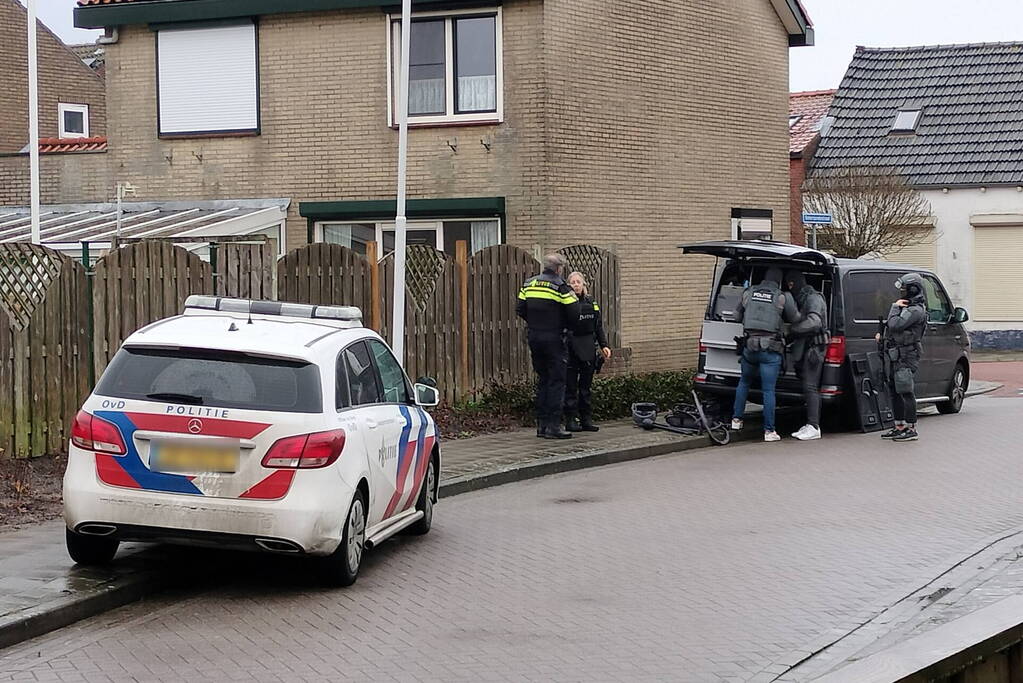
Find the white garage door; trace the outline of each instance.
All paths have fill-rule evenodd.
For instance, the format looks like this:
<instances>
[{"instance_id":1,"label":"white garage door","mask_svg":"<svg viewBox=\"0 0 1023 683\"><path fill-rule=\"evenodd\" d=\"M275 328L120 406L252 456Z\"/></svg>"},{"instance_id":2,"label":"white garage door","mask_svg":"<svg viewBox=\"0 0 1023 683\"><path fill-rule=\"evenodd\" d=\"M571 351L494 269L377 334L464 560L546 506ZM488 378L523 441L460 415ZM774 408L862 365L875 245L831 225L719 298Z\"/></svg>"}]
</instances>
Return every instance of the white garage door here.
<instances>
[{"instance_id":1,"label":"white garage door","mask_svg":"<svg viewBox=\"0 0 1023 683\"><path fill-rule=\"evenodd\" d=\"M975 241L974 266L975 294L972 314L975 319L981 321L1023 321L1023 269L1020 264L1023 259L1023 226L1000 226L996 227L979 227L974 229Z\"/></svg>"},{"instance_id":2,"label":"white garage door","mask_svg":"<svg viewBox=\"0 0 1023 683\"><path fill-rule=\"evenodd\" d=\"M937 242L935 232L931 229L912 231L917 236L912 244L887 254L883 260L894 263L906 264L933 271L937 268Z\"/></svg>"}]
</instances>

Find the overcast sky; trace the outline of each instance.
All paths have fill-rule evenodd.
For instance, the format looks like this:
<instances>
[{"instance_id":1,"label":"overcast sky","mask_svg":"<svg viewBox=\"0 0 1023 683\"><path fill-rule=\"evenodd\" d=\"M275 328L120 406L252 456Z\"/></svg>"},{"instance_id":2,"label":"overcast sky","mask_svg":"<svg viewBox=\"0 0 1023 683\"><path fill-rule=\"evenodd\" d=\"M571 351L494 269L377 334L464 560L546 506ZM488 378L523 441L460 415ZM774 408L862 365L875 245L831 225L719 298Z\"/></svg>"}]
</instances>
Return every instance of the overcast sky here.
<instances>
[{"instance_id":1,"label":"overcast sky","mask_svg":"<svg viewBox=\"0 0 1023 683\"><path fill-rule=\"evenodd\" d=\"M836 88L857 45L876 47L1002 41L1023 41L1023 0L802 0L815 25L817 46L808 48L794 48L790 51L791 59L790 85L793 90L811 90ZM68 43L93 41L97 33L73 28L72 11L76 0L37 0L39 17Z\"/></svg>"}]
</instances>

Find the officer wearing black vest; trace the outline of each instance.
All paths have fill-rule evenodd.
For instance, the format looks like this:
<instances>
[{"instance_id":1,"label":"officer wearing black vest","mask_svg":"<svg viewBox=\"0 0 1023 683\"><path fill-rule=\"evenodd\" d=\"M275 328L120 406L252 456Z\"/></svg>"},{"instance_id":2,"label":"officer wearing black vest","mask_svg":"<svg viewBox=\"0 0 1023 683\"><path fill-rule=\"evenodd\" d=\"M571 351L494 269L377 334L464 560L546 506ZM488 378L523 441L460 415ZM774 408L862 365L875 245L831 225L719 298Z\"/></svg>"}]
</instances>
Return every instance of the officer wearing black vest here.
<instances>
[{"instance_id":1,"label":"officer wearing black vest","mask_svg":"<svg viewBox=\"0 0 1023 683\"><path fill-rule=\"evenodd\" d=\"M896 426L881 437L897 442L916 441L919 437L916 428L917 418L915 392L915 374L919 366L922 353L922 340L926 331L928 320L923 279L918 273L907 273L896 282L901 298L892 305L885 323L884 346L890 371L889 383L892 388L892 404Z\"/></svg>"},{"instance_id":2,"label":"officer wearing black vest","mask_svg":"<svg viewBox=\"0 0 1023 683\"><path fill-rule=\"evenodd\" d=\"M742 429L745 406L750 388L755 376L759 374L763 400L764 441L777 442L780 438L775 429L775 387L782 368L785 345L783 334L783 322L793 323L799 321L799 313L793 295L781 290L782 272L780 268L773 267L768 269L761 283L750 287L745 290L735 312L743 324L746 338L741 361L741 377L737 388L733 413L732 429Z\"/></svg>"},{"instance_id":3,"label":"officer wearing black vest","mask_svg":"<svg viewBox=\"0 0 1023 683\"><path fill-rule=\"evenodd\" d=\"M538 376L536 397L537 437L559 439L571 438L571 434L562 429L561 420L564 400L568 355L565 335L577 325L580 307L578 299L563 277L565 261L560 254L550 254L544 258L542 273L527 280L519 292L516 308L516 314L527 322L528 340L534 369Z\"/></svg>"}]
</instances>

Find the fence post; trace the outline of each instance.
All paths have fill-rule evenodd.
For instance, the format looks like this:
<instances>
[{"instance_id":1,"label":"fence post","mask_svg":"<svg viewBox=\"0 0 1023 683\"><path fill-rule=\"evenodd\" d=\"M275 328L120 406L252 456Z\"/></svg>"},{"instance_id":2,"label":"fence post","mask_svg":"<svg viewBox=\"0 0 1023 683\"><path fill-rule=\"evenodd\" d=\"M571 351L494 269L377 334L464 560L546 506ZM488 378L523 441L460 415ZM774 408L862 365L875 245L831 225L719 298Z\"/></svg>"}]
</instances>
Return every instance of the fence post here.
<instances>
[{"instance_id":1,"label":"fence post","mask_svg":"<svg viewBox=\"0 0 1023 683\"><path fill-rule=\"evenodd\" d=\"M82 241L82 261L85 269L87 286L86 291L88 311L88 323L87 327L88 345L88 379L90 390L95 386L95 321L94 298L94 271L91 265L90 245L89 241Z\"/></svg>"},{"instance_id":2,"label":"fence post","mask_svg":"<svg viewBox=\"0 0 1023 683\"><path fill-rule=\"evenodd\" d=\"M218 287L218 242L210 242L208 246L210 259L212 282L212 294L215 296L219 296Z\"/></svg>"},{"instance_id":3,"label":"fence post","mask_svg":"<svg viewBox=\"0 0 1023 683\"><path fill-rule=\"evenodd\" d=\"M382 328L381 321L380 298L381 294L380 289L378 255L378 245L376 241L371 241L366 244L369 270L371 298L370 325L373 330L379 333Z\"/></svg>"},{"instance_id":4,"label":"fence post","mask_svg":"<svg viewBox=\"0 0 1023 683\"><path fill-rule=\"evenodd\" d=\"M468 299L468 243L464 240L457 240L456 245L456 261L458 276L460 303L459 307L460 315L460 385L461 390L458 394L459 399L467 396L470 390L469 383L469 322Z\"/></svg>"}]
</instances>

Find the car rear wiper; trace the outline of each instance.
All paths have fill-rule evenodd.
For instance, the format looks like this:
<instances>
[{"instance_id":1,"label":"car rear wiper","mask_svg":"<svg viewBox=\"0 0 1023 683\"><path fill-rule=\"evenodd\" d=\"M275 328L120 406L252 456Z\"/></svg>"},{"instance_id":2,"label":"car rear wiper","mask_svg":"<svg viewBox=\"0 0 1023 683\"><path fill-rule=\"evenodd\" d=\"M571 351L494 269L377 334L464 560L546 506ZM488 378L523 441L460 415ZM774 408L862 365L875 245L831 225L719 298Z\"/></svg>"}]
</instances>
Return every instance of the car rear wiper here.
<instances>
[{"instance_id":1,"label":"car rear wiper","mask_svg":"<svg viewBox=\"0 0 1023 683\"><path fill-rule=\"evenodd\" d=\"M146 393L146 397L150 399L197 405L202 405L205 399L201 396L182 393L166 392Z\"/></svg>"}]
</instances>

